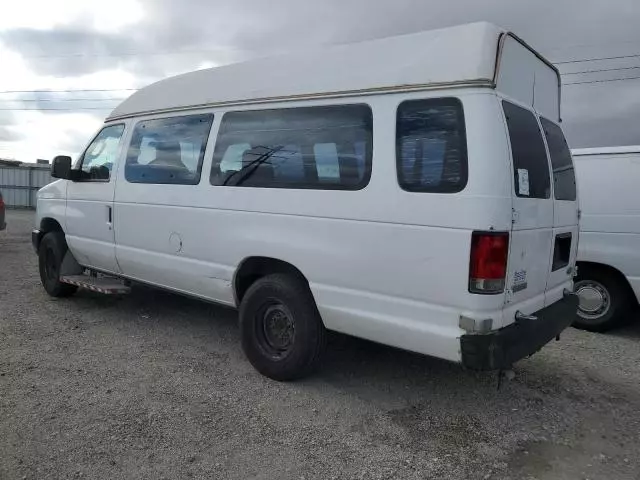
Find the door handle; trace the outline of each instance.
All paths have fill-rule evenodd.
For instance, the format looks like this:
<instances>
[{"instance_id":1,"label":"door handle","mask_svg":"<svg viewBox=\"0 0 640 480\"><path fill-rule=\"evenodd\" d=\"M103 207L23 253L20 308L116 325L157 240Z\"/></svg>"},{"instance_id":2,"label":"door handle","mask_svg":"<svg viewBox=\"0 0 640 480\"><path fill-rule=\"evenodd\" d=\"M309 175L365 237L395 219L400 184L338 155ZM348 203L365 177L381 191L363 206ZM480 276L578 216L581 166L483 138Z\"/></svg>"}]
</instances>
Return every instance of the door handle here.
<instances>
[{"instance_id":1,"label":"door handle","mask_svg":"<svg viewBox=\"0 0 640 480\"><path fill-rule=\"evenodd\" d=\"M109 205L106 206L107 210L107 224L110 230L112 227L112 207Z\"/></svg>"}]
</instances>

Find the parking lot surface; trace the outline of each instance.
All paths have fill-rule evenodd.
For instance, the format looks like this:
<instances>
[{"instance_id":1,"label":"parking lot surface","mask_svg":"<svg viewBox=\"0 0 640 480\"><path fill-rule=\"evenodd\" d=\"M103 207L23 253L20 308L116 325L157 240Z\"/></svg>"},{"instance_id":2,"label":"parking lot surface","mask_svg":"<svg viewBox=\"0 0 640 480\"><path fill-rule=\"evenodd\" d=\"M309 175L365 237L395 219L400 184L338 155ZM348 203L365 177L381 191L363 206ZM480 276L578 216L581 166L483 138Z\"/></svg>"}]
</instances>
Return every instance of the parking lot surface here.
<instances>
[{"instance_id":1,"label":"parking lot surface","mask_svg":"<svg viewBox=\"0 0 640 480\"><path fill-rule=\"evenodd\" d=\"M114 298L83 291L68 299L50 299L40 286L36 258L30 244L33 212L8 211L8 231L0 233L0 479L91 478L171 479L186 478L273 479L424 479L640 479L640 321L604 336L570 329L536 355L515 365L515 378L497 390L497 374L465 372L457 365L337 335L331 338L324 368L315 377L289 385L265 379L252 369L240 350L236 312L141 286L125 297Z\"/></svg>"}]
</instances>

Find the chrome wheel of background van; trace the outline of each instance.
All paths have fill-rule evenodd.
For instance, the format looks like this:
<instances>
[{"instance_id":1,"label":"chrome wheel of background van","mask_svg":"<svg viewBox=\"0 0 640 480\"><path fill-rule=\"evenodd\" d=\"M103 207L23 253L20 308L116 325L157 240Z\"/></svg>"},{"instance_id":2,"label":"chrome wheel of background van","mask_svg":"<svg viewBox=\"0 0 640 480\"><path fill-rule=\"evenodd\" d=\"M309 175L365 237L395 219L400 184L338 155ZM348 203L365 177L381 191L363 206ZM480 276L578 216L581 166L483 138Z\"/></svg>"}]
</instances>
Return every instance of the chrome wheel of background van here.
<instances>
[{"instance_id":1,"label":"chrome wheel of background van","mask_svg":"<svg viewBox=\"0 0 640 480\"><path fill-rule=\"evenodd\" d=\"M609 291L600 283L594 280L584 280L576 283L575 290L579 297L579 304L578 315L587 320L595 320L600 318L607 314L610 308L611 302L611 297Z\"/></svg>"}]
</instances>

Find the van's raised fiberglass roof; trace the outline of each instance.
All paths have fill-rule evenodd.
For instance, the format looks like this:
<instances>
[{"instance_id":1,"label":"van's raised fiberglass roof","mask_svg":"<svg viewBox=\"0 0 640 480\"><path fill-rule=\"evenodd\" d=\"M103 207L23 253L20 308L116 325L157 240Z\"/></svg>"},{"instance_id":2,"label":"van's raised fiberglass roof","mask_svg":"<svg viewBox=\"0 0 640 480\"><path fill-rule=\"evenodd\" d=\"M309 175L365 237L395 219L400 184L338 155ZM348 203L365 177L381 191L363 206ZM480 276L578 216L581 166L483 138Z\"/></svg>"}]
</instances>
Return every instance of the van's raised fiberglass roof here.
<instances>
[{"instance_id":1,"label":"van's raised fiberglass roof","mask_svg":"<svg viewBox=\"0 0 640 480\"><path fill-rule=\"evenodd\" d=\"M500 39L509 32L492 24L481 22L454 27L325 48L200 70L159 81L139 90L117 107L108 118L113 119L144 113L233 104L252 103L330 96L351 95L424 89L442 86L495 86L497 81L498 57Z\"/></svg>"}]
</instances>

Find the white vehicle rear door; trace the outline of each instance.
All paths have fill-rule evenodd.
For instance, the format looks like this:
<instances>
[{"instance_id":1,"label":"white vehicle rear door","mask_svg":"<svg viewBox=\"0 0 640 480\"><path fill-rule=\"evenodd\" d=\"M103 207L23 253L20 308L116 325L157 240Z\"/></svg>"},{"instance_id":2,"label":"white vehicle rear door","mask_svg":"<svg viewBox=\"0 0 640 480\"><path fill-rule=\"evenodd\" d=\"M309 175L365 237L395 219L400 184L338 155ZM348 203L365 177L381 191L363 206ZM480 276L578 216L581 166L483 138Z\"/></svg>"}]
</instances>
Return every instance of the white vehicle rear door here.
<instances>
[{"instance_id":1,"label":"white vehicle rear door","mask_svg":"<svg viewBox=\"0 0 640 480\"><path fill-rule=\"evenodd\" d=\"M525 314L531 314L547 306L545 295L549 275L553 240L554 204L552 199L551 178L546 149L537 116L530 110L504 99L502 102L510 144L513 171L512 214L512 228L510 239L506 286L505 326L512 323L518 310Z\"/></svg>"},{"instance_id":2,"label":"white vehicle rear door","mask_svg":"<svg viewBox=\"0 0 640 480\"><path fill-rule=\"evenodd\" d=\"M565 288L571 289L578 246L578 207L575 175L574 168L570 151L560 126L542 116L540 120L548 150L553 173L553 202L554 206L553 225L553 244L552 257L547 284L547 304L553 303L561 298Z\"/></svg>"}]
</instances>

